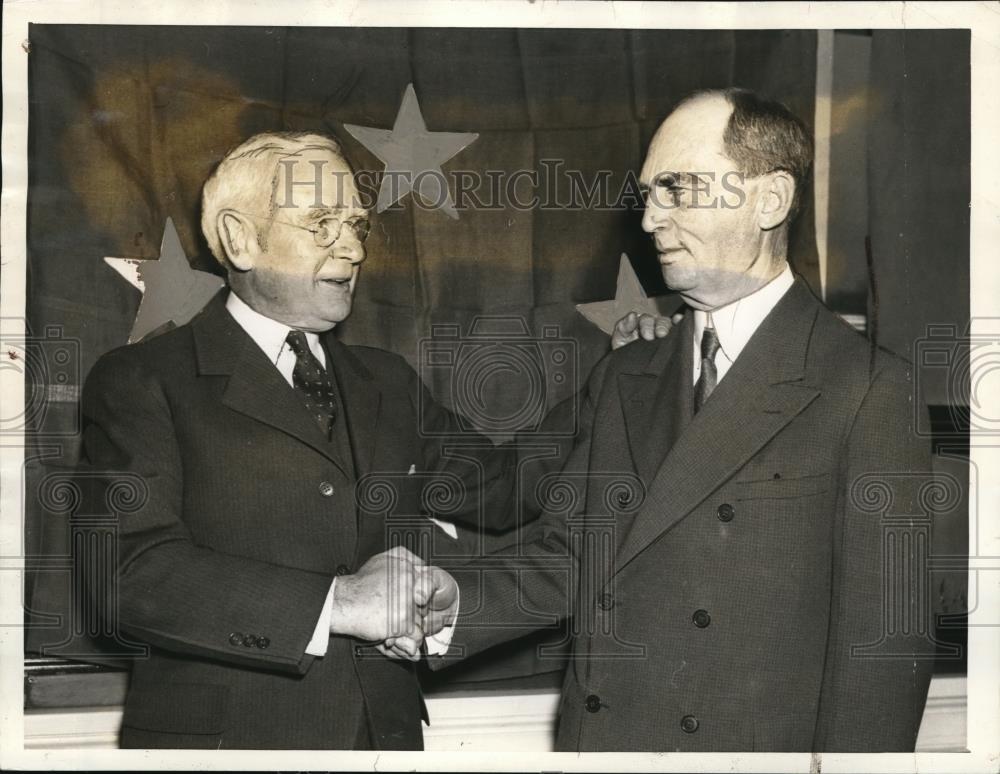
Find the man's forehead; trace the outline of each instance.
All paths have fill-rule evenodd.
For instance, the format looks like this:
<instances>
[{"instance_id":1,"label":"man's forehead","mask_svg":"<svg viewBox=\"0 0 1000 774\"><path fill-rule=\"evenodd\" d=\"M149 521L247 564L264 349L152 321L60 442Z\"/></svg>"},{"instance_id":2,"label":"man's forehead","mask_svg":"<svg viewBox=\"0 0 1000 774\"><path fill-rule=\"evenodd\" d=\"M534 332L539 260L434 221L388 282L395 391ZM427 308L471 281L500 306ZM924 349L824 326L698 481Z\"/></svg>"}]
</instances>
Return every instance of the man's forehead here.
<instances>
[{"instance_id":1,"label":"man's forehead","mask_svg":"<svg viewBox=\"0 0 1000 774\"><path fill-rule=\"evenodd\" d=\"M352 171L346 160L329 149L320 147L303 149L279 159L275 177L275 199L284 207L300 208L307 211L321 208L342 209L353 209L362 207Z\"/></svg>"},{"instance_id":2,"label":"man's forehead","mask_svg":"<svg viewBox=\"0 0 1000 774\"><path fill-rule=\"evenodd\" d=\"M661 174L668 171L692 173L713 171L728 160L723 152L723 135L733 108L721 97L703 97L681 106L667 117L657 130L650 144L643 167L642 174L643 181L650 182Z\"/></svg>"}]
</instances>

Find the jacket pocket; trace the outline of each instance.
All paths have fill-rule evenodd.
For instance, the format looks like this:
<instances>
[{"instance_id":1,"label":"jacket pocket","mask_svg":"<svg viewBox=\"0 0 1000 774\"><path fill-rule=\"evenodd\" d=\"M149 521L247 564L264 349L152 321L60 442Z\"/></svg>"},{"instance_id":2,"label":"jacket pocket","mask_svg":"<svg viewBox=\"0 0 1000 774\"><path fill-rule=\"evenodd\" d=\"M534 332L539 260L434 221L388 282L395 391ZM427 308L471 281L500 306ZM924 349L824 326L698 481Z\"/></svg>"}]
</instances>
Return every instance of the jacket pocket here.
<instances>
[{"instance_id":1,"label":"jacket pocket","mask_svg":"<svg viewBox=\"0 0 1000 774\"><path fill-rule=\"evenodd\" d=\"M737 500L778 499L788 499L804 497L825 493L830 490L830 474L823 473L814 475L750 480L736 480L733 485Z\"/></svg>"},{"instance_id":2,"label":"jacket pocket","mask_svg":"<svg viewBox=\"0 0 1000 774\"><path fill-rule=\"evenodd\" d=\"M226 686L206 684L178 684L174 683L157 688L145 687L130 691L126 700L122 726L147 731L178 734L214 735L222 733L226 717L228 690Z\"/></svg>"}]
</instances>

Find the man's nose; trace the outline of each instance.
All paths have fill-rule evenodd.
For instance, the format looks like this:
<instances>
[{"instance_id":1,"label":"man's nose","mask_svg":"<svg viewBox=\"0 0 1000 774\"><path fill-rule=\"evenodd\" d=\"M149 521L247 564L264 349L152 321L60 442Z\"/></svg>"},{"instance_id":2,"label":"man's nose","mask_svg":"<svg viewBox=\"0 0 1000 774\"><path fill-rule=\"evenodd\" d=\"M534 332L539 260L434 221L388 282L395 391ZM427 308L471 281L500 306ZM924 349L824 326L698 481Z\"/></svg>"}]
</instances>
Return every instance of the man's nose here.
<instances>
[{"instance_id":1,"label":"man's nose","mask_svg":"<svg viewBox=\"0 0 1000 774\"><path fill-rule=\"evenodd\" d=\"M363 243L348 229L344 229L341 235L333 245L334 249L333 253L335 258L347 260L354 264L359 264L365 260L366 256L366 251Z\"/></svg>"},{"instance_id":2,"label":"man's nose","mask_svg":"<svg viewBox=\"0 0 1000 774\"><path fill-rule=\"evenodd\" d=\"M665 208L656 205L651 198L647 202L644 211L641 226L644 231L651 234L658 230L665 228L669 222L669 216Z\"/></svg>"}]
</instances>

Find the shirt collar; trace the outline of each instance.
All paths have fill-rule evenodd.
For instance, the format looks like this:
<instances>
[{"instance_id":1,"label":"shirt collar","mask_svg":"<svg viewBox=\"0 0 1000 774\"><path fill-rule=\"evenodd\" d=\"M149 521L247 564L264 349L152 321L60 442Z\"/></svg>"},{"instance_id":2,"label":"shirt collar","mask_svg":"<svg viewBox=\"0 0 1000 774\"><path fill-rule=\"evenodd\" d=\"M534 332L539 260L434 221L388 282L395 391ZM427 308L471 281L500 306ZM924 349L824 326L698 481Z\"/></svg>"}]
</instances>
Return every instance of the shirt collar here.
<instances>
[{"instance_id":1,"label":"shirt collar","mask_svg":"<svg viewBox=\"0 0 1000 774\"><path fill-rule=\"evenodd\" d=\"M230 291L226 303L226 308L236 321L263 351L272 363L276 363L286 344L286 339L291 327L266 316L253 309L234 292ZM317 350L319 338L315 332L305 332L308 345L313 352Z\"/></svg>"},{"instance_id":2,"label":"shirt collar","mask_svg":"<svg viewBox=\"0 0 1000 774\"><path fill-rule=\"evenodd\" d=\"M786 261L782 272L770 282L751 294L710 312L722 351L731 363L735 361L762 322L794 283L794 276ZM695 340L696 352L700 351L700 342L709 313L701 310L695 310Z\"/></svg>"}]
</instances>

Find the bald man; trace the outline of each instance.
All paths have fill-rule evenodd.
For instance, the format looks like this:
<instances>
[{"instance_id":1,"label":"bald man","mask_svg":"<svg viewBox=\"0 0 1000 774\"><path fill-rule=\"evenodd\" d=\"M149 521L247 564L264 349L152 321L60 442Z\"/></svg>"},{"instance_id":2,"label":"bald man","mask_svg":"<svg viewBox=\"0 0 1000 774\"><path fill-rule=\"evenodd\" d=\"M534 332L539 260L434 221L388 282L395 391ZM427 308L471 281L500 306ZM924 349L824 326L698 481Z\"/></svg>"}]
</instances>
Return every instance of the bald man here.
<instances>
[{"instance_id":1,"label":"bald man","mask_svg":"<svg viewBox=\"0 0 1000 774\"><path fill-rule=\"evenodd\" d=\"M788 264L788 233L809 170L812 148L806 128L786 108L743 89L702 92L682 102L656 131L640 174L648 196L642 227L654 239L664 280L687 304L687 313L668 335L615 350L591 374L578 443L553 491L560 494L509 557L451 570L465 596L484 578L480 612L458 621L452 653L469 655L538 626L543 617L573 619L573 659L564 681L556 746L560 751L911 751L915 746L935 649L925 626L930 614L919 550L919 488L929 480L930 446L913 432L915 414L909 364L870 344L817 300ZM891 500L891 526L872 503L887 492ZM449 662L431 657L435 669Z\"/></svg>"}]
</instances>

